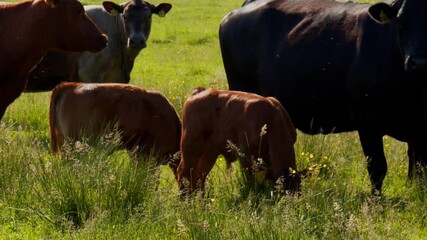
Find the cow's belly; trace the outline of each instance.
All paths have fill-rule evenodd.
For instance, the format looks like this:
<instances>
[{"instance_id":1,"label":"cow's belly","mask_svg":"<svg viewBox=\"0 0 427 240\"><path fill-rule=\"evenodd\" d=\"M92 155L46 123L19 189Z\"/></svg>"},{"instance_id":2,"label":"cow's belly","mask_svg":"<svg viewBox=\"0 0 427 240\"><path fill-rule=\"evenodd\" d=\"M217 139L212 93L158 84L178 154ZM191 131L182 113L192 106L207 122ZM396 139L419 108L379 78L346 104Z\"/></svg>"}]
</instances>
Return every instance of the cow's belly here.
<instances>
[{"instance_id":1,"label":"cow's belly","mask_svg":"<svg viewBox=\"0 0 427 240\"><path fill-rule=\"evenodd\" d=\"M286 95L283 95L283 100L279 101L284 102L285 108L289 113L296 128L306 133L313 134L321 133L325 134L351 131L357 129L351 118L351 114L348 110L345 99L340 96L336 96L324 97L314 96L306 98L286 98Z\"/></svg>"},{"instance_id":2,"label":"cow's belly","mask_svg":"<svg viewBox=\"0 0 427 240\"><path fill-rule=\"evenodd\" d=\"M355 126L351 120L351 113L349 110L347 98L345 91L345 77L342 73L340 77L335 75L331 77L329 76L322 76L317 69L304 69L298 70L296 64L288 68L284 67L281 68L277 67L272 70L267 70L259 73L260 93L265 96L274 96L279 100L290 115L295 126L303 132L315 134L320 133L342 132L355 130Z\"/></svg>"}]
</instances>

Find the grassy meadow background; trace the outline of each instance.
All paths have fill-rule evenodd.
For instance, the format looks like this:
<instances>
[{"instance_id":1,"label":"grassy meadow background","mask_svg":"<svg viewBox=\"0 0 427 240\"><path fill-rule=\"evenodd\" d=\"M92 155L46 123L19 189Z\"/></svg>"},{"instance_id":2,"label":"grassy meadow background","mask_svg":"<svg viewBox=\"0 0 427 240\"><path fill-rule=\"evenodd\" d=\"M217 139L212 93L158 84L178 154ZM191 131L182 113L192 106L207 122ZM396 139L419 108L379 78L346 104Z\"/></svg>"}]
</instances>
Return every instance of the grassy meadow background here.
<instances>
[{"instance_id":1,"label":"grassy meadow background","mask_svg":"<svg viewBox=\"0 0 427 240\"><path fill-rule=\"evenodd\" d=\"M0 124L0 239L423 239L427 238L426 183L422 180L411 182L407 180L407 166L406 145L385 136L384 140L389 169L384 184L382 197L370 197L370 186L363 154L356 133L310 136L299 132L296 150L298 169L309 167L315 168L313 175L303 181L301 197L287 196L277 200L268 193L258 193L245 187L237 163L229 174L226 170L224 160L220 158L211 173L207 183L207 192L205 196L197 196L191 201L179 201L178 188L171 171L165 165L158 169L143 161L132 161L124 151L113 151L118 138L113 134L104 136L96 147L90 147L83 142L67 146L62 156L53 156L49 150L48 127L48 106L50 93L25 93L10 106ZM131 83L149 89L160 90L170 99L180 113L184 101L194 87L202 86L226 89L227 85L221 59L217 34L219 22L226 13L240 6L241 0L171 0L173 7L164 19L154 15L151 35L147 47L137 59L132 75ZM102 2L84 0L84 4L99 4Z\"/></svg>"}]
</instances>

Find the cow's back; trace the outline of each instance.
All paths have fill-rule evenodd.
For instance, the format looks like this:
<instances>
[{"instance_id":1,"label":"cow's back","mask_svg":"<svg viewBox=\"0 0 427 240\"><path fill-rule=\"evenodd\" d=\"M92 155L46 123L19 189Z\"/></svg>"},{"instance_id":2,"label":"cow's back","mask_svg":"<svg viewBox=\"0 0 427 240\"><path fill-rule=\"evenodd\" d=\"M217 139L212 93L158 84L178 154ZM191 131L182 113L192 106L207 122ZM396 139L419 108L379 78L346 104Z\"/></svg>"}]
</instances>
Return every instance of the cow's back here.
<instances>
[{"instance_id":1,"label":"cow's back","mask_svg":"<svg viewBox=\"0 0 427 240\"><path fill-rule=\"evenodd\" d=\"M304 1L286 0L273 0L271 1L257 1L232 12L223 19L220 28L220 41L224 64L229 84L231 90L239 90L252 92L267 96L275 96L287 109L297 127L306 132L319 131L328 132L333 131L337 132L351 130L356 127L350 122L351 114L346 107L346 86L349 72L355 63L354 61L358 52L357 48L362 34L360 26L367 17L367 5L351 3L342 3L331 1L308 0Z\"/></svg>"},{"instance_id":2,"label":"cow's back","mask_svg":"<svg viewBox=\"0 0 427 240\"><path fill-rule=\"evenodd\" d=\"M237 147L245 148L249 145L254 146L259 146L260 141L259 137L265 124L269 129L268 131L284 133L290 130L289 138L293 144L296 135L294 127L288 118L284 116L282 110L277 107L274 102L266 98L252 94L241 92L232 92L209 89L195 95L191 97L185 102L183 110L183 123L188 134L201 134L210 140L218 149L221 153L226 154L227 140L242 145ZM202 136L195 136L196 139Z\"/></svg>"},{"instance_id":3,"label":"cow's back","mask_svg":"<svg viewBox=\"0 0 427 240\"><path fill-rule=\"evenodd\" d=\"M60 96L56 102L55 114L57 123L57 127L64 136L74 139L78 139L82 133L91 136L95 136L105 132L105 128L111 129L116 126L120 133L122 142L125 148L132 149L137 146L149 153L154 146L154 152L162 157L165 157L179 151L179 143L181 127L179 119L175 110L168 100L161 93L148 91L132 85L116 84L94 84L72 83L64 83L55 88L52 94L59 95L55 93L60 91ZM60 90L67 88L65 91Z\"/></svg>"}]
</instances>

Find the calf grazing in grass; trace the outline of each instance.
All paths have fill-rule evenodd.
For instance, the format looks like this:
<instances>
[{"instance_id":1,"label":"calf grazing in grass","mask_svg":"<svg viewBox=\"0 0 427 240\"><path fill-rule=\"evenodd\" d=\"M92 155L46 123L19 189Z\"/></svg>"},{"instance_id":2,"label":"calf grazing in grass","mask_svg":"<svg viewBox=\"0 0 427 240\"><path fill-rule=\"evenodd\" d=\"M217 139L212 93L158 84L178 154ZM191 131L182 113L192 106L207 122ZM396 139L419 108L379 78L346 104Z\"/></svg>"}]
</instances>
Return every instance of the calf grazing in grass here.
<instances>
[{"instance_id":1,"label":"calf grazing in grass","mask_svg":"<svg viewBox=\"0 0 427 240\"><path fill-rule=\"evenodd\" d=\"M58 49L77 52L82 51L86 51L97 52L103 49L107 43L107 39L90 19L85 14L82 4L76 0L36 0L5 4L0 4L0 28L2 31L0 39L0 120L7 108L15 99L19 97L26 84L29 71L37 64L50 49Z\"/></svg>"},{"instance_id":2,"label":"calf grazing in grass","mask_svg":"<svg viewBox=\"0 0 427 240\"><path fill-rule=\"evenodd\" d=\"M181 122L174 108L164 95L159 92L145 90L139 87L126 84L103 84L73 83L61 83L53 89L51 98L49 114L51 148L57 153L65 138L78 139L82 137L82 131L88 137L99 135L104 129L114 125L118 128L123 148L130 150L138 149L137 153L146 154L154 152L162 159L161 164L168 162L162 160L171 160L171 156L179 151L181 131ZM172 170L176 173L176 164L171 164Z\"/></svg>"},{"instance_id":3,"label":"calf grazing in grass","mask_svg":"<svg viewBox=\"0 0 427 240\"><path fill-rule=\"evenodd\" d=\"M177 170L177 180L181 191L183 195L191 193L198 189L203 190L205 181L217 158L221 153L228 163L236 160L236 155L228 151L228 142L234 143L242 154L239 158L243 170L249 178L256 173L253 168L256 162L262 160L266 169L265 178L273 183L280 183L281 190L299 191L301 178L296 172L294 145L296 138L296 131L286 111L276 99L271 97L266 98L258 95L241 92L197 88L189 99L185 102L183 110L181 146L181 160Z\"/></svg>"}]
</instances>

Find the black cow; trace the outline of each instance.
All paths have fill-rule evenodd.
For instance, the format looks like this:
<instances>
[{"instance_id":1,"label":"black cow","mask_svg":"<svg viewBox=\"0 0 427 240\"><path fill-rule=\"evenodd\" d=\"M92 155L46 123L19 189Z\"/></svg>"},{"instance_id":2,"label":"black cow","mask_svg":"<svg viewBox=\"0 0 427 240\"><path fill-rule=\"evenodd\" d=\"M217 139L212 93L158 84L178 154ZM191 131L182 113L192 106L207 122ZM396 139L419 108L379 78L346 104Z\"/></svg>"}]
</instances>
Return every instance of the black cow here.
<instances>
[{"instance_id":1,"label":"black cow","mask_svg":"<svg viewBox=\"0 0 427 240\"><path fill-rule=\"evenodd\" d=\"M408 143L409 175L411 177L416 166L427 164L427 134L426 130L427 112L427 89L423 83L427 75L427 0L398 0L391 3L366 4L328 0L260 0L249 4L228 14L221 22L219 34L222 55L230 89L257 93L266 96L274 96L285 105L296 127L306 133L314 134L321 133L326 134L358 130L363 150L368 162L368 167L373 193L381 193L382 183L387 171L387 164L384 154L382 138L385 134Z\"/></svg>"}]
</instances>

